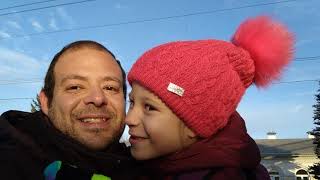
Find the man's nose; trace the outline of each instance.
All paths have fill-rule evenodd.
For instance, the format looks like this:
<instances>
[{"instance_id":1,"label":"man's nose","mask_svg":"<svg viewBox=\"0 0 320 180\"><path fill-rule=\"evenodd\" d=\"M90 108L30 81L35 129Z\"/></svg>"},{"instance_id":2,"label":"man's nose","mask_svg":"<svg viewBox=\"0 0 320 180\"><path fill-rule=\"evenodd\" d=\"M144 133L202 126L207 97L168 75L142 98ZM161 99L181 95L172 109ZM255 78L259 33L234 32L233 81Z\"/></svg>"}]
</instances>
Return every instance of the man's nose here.
<instances>
[{"instance_id":1,"label":"man's nose","mask_svg":"<svg viewBox=\"0 0 320 180\"><path fill-rule=\"evenodd\" d=\"M92 104L98 107L104 105L108 104L107 103L107 99L106 95L103 90L104 89L98 88L91 88L88 93L86 97L84 99L84 103L87 104Z\"/></svg>"}]
</instances>

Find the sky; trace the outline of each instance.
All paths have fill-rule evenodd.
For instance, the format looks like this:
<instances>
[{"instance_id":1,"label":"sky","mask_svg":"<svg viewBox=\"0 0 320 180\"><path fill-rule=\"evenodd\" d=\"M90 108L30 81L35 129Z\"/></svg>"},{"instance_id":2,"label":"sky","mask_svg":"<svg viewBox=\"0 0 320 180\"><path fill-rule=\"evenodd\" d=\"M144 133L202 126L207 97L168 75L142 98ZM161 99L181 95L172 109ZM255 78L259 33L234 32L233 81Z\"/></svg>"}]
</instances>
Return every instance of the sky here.
<instances>
[{"instance_id":1,"label":"sky","mask_svg":"<svg viewBox=\"0 0 320 180\"><path fill-rule=\"evenodd\" d=\"M43 80L49 64L54 55L67 44L74 41L83 39L98 41L112 51L122 63L127 72L137 58L145 51L157 45L171 41L182 40L214 39L229 40L240 23L247 18L260 15L269 15L285 24L295 35L296 40L294 60L285 70L281 79L266 89L258 89L254 86L250 87L246 92L239 105L238 110L245 120L249 134L256 139L266 138L266 132L273 131L277 133L278 138L307 138L306 133L314 128L312 105L316 103L314 96L319 88L320 70L320 20L320 0L288 0L284 1L276 0L203 0L199 1L183 0L163 0L159 1L141 0L86 0L54 0L37 3L42 0L2 0L0 6L0 114L8 110L30 111L32 102L43 85Z\"/></svg>"}]
</instances>

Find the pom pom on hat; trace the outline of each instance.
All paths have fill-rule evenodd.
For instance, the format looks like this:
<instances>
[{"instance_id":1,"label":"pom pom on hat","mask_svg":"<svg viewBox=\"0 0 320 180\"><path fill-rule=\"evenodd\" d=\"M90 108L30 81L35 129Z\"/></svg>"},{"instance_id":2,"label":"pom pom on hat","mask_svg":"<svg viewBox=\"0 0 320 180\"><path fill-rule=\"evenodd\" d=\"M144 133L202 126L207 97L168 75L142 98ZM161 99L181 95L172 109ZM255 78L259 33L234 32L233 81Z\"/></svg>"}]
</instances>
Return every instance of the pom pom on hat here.
<instances>
[{"instance_id":1,"label":"pom pom on hat","mask_svg":"<svg viewBox=\"0 0 320 180\"><path fill-rule=\"evenodd\" d=\"M294 38L292 34L283 25L273 21L270 17L266 16L260 16L255 18L249 19L242 23L234 35L232 39L233 44L241 47L249 52L251 56L254 61L255 67L254 83L259 87L264 87L268 85L272 80L277 80L281 74L282 68L288 64L292 58L293 54L293 50Z\"/></svg>"},{"instance_id":2,"label":"pom pom on hat","mask_svg":"<svg viewBox=\"0 0 320 180\"><path fill-rule=\"evenodd\" d=\"M293 50L293 35L282 25L265 16L261 16L256 18L250 19L241 24L232 39L232 43L214 39L191 41L181 41L166 43L151 49L144 53L134 64L128 74L128 80L131 85L135 82L149 90L157 96L192 130L201 137L209 137L216 133L221 129L225 127L232 113L234 113L246 89L253 83L260 87L265 87L273 80L279 78L281 71L289 62L292 58Z\"/></svg>"}]
</instances>

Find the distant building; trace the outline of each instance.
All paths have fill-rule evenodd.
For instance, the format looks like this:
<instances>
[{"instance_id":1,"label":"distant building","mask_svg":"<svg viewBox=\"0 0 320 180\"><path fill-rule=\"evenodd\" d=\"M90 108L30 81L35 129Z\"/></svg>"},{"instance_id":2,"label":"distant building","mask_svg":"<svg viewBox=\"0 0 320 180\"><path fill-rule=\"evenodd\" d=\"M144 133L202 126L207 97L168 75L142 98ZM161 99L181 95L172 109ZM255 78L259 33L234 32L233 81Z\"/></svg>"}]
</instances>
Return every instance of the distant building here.
<instances>
[{"instance_id":1,"label":"distant building","mask_svg":"<svg viewBox=\"0 0 320 180\"><path fill-rule=\"evenodd\" d=\"M315 163L320 161L315 154L314 150L315 146L313 143L313 136L309 135L308 138L300 139L277 139L276 132L268 132L267 135L267 139L257 139L255 140L259 147L261 154L262 159L262 163L267 169L269 173L272 180L315 180L310 174L309 176L308 168Z\"/></svg>"}]
</instances>

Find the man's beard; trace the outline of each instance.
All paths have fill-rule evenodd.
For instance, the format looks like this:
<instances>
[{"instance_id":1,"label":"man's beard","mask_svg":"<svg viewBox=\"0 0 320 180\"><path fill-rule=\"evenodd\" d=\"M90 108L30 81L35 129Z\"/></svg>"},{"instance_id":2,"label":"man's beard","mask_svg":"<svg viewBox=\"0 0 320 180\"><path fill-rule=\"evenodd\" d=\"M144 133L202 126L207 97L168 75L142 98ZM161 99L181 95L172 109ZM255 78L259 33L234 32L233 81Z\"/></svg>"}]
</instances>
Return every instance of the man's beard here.
<instances>
[{"instance_id":1,"label":"man's beard","mask_svg":"<svg viewBox=\"0 0 320 180\"><path fill-rule=\"evenodd\" d=\"M91 149L93 148L85 142L89 142L79 133L85 133L81 131L77 131L76 129L72 128L72 123L70 126L66 126L63 121L70 121L74 120L78 121L79 117L86 114L101 114L106 115L109 119L109 121L118 121L115 113L105 109L106 108L98 108L93 105L89 105L84 108L75 110L71 112L70 119L65 119L66 117L62 114L58 112L54 105L55 104L51 104L54 106L49 107L48 114L49 119L55 128L61 132L63 134L69 137L87 147ZM120 136L123 129L123 125L119 125L119 126L113 128L120 128L118 129L107 129L111 132L105 142L109 142L105 145L106 147L116 141L119 140ZM88 129L85 131L93 133L97 136L100 136L100 134L106 131L108 131L104 128L91 128L93 129ZM105 147L102 147L98 149L104 149Z\"/></svg>"},{"instance_id":2,"label":"man's beard","mask_svg":"<svg viewBox=\"0 0 320 180\"><path fill-rule=\"evenodd\" d=\"M48 112L48 116L49 120L55 129L56 129L65 135L70 137L74 139L75 137L75 131L71 128L65 129L61 127L64 126L63 123L56 123L62 121L66 121L62 115L60 114L59 116L55 108L52 107L54 107L54 103L53 105L49 107Z\"/></svg>"}]
</instances>

